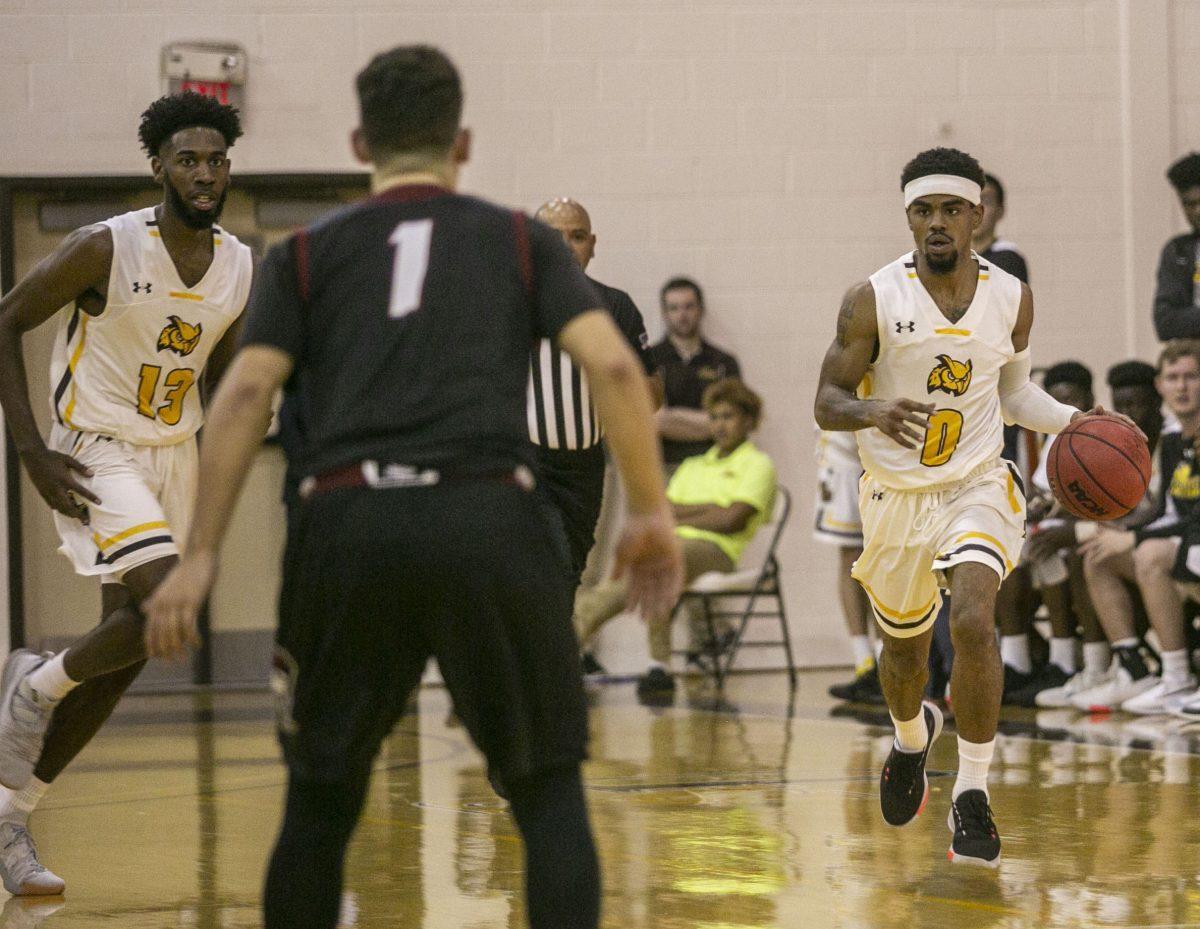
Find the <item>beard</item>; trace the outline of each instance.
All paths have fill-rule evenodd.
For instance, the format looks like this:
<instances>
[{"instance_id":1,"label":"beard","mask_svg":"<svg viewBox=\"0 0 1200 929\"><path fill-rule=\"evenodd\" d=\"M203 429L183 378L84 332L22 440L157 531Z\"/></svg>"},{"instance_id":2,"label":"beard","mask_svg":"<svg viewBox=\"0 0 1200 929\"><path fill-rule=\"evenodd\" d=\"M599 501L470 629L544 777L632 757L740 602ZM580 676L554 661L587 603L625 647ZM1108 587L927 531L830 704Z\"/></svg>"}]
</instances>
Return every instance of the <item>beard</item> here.
<instances>
[{"instance_id":1,"label":"beard","mask_svg":"<svg viewBox=\"0 0 1200 929\"><path fill-rule=\"evenodd\" d=\"M210 229L218 220L222 211L228 191L227 187L210 211L204 211L198 210L182 197L173 184L168 181L166 185L168 202L172 211L187 227L196 230Z\"/></svg>"},{"instance_id":2,"label":"beard","mask_svg":"<svg viewBox=\"0 0 1200 929\"><path fill-rule=\"evenodd\" d=\"M933 272L937 274L947 274L953 272L957 265L958 257L957 252L953 252L944 257L935 257L926 253L925 257L928 268Z\"/></svg>"}]
</instances>

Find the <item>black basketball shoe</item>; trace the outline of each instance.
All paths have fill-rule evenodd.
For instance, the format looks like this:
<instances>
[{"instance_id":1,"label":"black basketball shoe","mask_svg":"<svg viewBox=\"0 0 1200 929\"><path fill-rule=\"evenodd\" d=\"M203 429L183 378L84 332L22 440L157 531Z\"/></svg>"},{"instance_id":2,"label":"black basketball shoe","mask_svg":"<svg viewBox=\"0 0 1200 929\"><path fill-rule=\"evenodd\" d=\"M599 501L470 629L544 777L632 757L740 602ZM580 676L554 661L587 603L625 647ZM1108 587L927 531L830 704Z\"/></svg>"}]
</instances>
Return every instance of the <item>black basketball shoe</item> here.
<instances>
[{"instance_id":1,"label":"black basketball shoe","mask_svg":"<svg viewBox=\"0 0 1200 929\"><path fill-rule=\"evenodd\" d=\"M883 770L880 781L880 799L882 812L886 823L895 826L903 826L912 820L922 811L928 798L929 790L925 767L930 748L942 731L943 717L939 708L931 703L923 703L923 713L929 735L927 744L921 752L912 753L904 752L894 743Z\"/></svg>"},{"instance_id":2,"label":"black basketball shoe","mask_svg":"<svg viewBox=\"0 0 1200 929\"><path fill-rule=\"evenodd\" d=\"M994 868L999 864L1001 845L986 793L981 789L965 790L952 804L947 824L953 834L952 843L947 855L950 862Z\"/></svg>"}]
</instances>

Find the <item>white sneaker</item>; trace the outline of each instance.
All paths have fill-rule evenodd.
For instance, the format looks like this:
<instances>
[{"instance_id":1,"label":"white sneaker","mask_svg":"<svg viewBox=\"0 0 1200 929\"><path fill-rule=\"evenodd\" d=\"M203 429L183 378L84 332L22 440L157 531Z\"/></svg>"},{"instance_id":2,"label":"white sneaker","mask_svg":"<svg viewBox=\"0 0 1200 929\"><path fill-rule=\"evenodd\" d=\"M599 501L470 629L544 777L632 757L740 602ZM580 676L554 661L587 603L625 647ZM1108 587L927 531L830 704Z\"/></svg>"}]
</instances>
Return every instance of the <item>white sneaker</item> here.
<instances>
[{"instance_id":1,"label":"white sneaker","mask_svg":"<svg viewBox=\"0 0 1200 929\"><path fill-rule=\"evenodd\" d=\"M1200 689L1179 699L1169 711L1173 716L1195 723L1200 722Z\"/></svg>"},{"instance_id":2,"label":"white sneaker","mask_svg":"<svg viewBox=\"0 0 1200 929\"><path fill-rule=\"evenodd\" d=\"M1167 681L1161 681L1153 687L1136 696L1122 702L1120 707L1124 712L1140 715L1161 715L1166 714L1176 707L1184 704L1196 690L1196 679L1189 675L1182 683L1168 685Z\"/></svg>"},{"instance_id":3,"label":"white sneaker","mask_svg":"<svg viewBox=\"0 0 1200 929\"><path fill-rule=\"evenodd\" d=\"M1089 712L1111 712L1117 710L1124 702L1149 690L1160 683L1160 678L1149 674L1135 681L1128 671L1114 657L1113 662L1115 670L1111 680L1106 683L1075 694L1071 701L1072 705L1081 710Z\"/></svg>"},{"instance_id":4,"label":"white sneaker","mask_svg":"<svg viewBox=\"0 0 1200 929\"><path fill-rule=\"evenodd\" d=\"M1064 685L1039 692L1035 698L1036 706L1046 708L1070 708L1074 706L1072 699L1078 693L1098 687L1111 681L1115 673L1112 665L1100 672L1085 669L1077 672Z\"/></svg>"}]
</instances>

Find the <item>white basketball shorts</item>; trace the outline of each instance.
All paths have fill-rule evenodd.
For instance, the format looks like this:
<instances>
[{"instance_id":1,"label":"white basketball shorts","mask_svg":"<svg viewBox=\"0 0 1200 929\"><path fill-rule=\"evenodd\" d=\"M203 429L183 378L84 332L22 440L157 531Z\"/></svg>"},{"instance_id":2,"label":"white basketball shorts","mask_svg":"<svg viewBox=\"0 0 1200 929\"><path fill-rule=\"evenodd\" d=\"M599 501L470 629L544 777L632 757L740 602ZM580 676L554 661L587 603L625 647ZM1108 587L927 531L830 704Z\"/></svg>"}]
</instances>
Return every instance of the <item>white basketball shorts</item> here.
<instances>
[{"instance_id":1,"label":"white basketball shorts","mask_svg":"<svg viewBox=\"0 0 1200 929\"><path fill-rule=\"evenodd\" d=\"M861 465L856 461L846 461L833 454L818 454L816 499L814 508L815 518L813 536L817 541L846 547L863 545L863 529L859 509L859 480L862 473Z\"/></svg>"},{"instance_id":2,"label":"white basketball shorts","mask_svg":"<svg viewBox=\"0 0 1200 929\"><path fill-rule=\"evenodd\" d=\"M127 570L179 552L188 530L197 477L197 449L195 436L171 446L136 446L108 436L69 430L55 423L50 436L50 448L72 456L93 471L91 478L79 476L80 482L100 498L100 504L88 503L89 525L54 512L54 521L62 542L59 551L70 559L78 574L101 577L102 583L119 583Z\"/></svg>"},{"instance_id":3,"label":"white basketball shorts","mask_svg":"<svg viewBox=\"0 0 1200 929\"><path fill-rule=\"evenodd\" d=\"M948 589L947 571L964 562L977 562L995 570L1001 581L1012 570L1022 548L1025 532L1025 498L1018 479L1012 469L999 460L981 465L960 481L919 491L896 490L884 486L865 473L861 482L860 506L864 523L865 550L855 563L851 574L866 590L880 629L895 637L912 637L931 628L942 604L941 590Z\"/></svg>"}]
</instances>

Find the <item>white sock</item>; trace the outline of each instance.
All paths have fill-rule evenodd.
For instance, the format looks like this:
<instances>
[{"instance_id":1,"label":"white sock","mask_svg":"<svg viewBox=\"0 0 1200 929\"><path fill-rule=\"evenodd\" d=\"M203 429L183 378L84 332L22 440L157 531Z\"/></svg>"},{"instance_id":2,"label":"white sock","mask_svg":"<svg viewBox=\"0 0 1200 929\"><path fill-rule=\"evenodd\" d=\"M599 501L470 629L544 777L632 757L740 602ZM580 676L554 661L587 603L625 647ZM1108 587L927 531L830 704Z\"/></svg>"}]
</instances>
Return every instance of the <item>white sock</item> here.
<instances>
[{"instance_id":1,"label":"white sock","mask_svg":"<svg viewBox=\"0 0 1200 929\"><path fill-rule=\"evenodd\" d=\"M1132 636L1111 642L1112 649L1123 649L1136 648L1138 644L1138 639Z\"/></svg>"},{"instance_id":2,"label":"white sock","mask_svg":"<svg viewBox=\"0 0 1200 929\"><path fill-rule=\"evenodd\" d=\"M667 669L665 665L659 662L651 660L648 666L648 672L656 669L661 670L665 672Z\"/></svg>"},{"instance_id":3,"label":"white sock","mask_svg":"<svg viewBox=\"0 0 1200 929\"><path fill-rule=\"evenodd\" d=\"M866 635L857 635L851 637L851 641L856 671L862 668L866 665L873 664L875 656L871 646L870 638Z\"/></svg>"},{"instance_id":4,"label":"white sock","mask_svg":"<svg viewBox=\"0 0 1200 929\"><path fill-rule=\"evenodd\" d=\"M15 791L0 785L0 820L26 824L29 816L48 790L50 785L34 777L29 782L25 787L20 790Z\"/></svg>"},{"instance_id":5,"label":"white sock","mask_svg":"<svg viewBox=\"0 0 1200 929\"><path fill-rule=\"evenodd\" d=\"M883 642L882 638L879 638L874 641L873 646L874 655L877 663L883 651Z\"/></svg>"},{"instance_id":6,"label":"white sock","mask_svg":"<svg viewBox=\"0 0 1200 929\"><path fill-rule=\"evenodd\" d=\"M1186 648L1173 651L1161 651L1163 682L1169 687L1185 685L1188 681L1190 673L1188 650Z\"/></svg>"},{"instance_id":7,"label":"white sock","mask_svg":"<svg viewBox=\"0 0 1200 929\"><path fill-rule=\"evenodd\" d=\"M1101 674L1107 670L1111 663L1111 652L1109 644L1103 640L1098 642L1084 642L1083 647L1083 655L1084 669L1093 674Z\"/></svg>"},{"instance_id":8,"label":"white sock","mask_svg":"<svg viewBox=\"0 0 1200 929\"><path fill-rule=\"evenodd\" d=\"M1001 655L1003 663L1023 674L1029 674L1032 670L1032 665L1027 634L1001 637Z\"/></svg>"},{"instance_id":9,"label":"white sock","mask_svg":"<svg viewBox=\"0 0 1200 929\"><path fill-rule=\"evenodd\" d=\"M1052 637L1050 641L1050 649L1049 653L1050 661L1070 676L1076 672L1076 662L1075 641L1073 637L1062 638Z\"/></svg>"},{"instance_id":10,"label":"white sock","mask_svg":"<svg viewBox=\"0 0 1200 929\"><path fill-rule=\"evenodd\" d=\"M956 799L964 791L978 789L988 793L987 783L988 773L995 747L995 739L983 744L969 742L958 736L959 769L952 793L952 799Z\"/></svg>"},{"instance_id":11,"label":"white sock","mask_svg":"<svg viewBox=\"0 0 1200 929\"><path fill-rule=\"evenodd\" d=\"M917 716L911 720L903 721L897 719L893 714L892 718L896 731L895 744L902 751L906 753L918 753L924 750L928 743L929 733L923 705Z\"/></svg>"},{"instance_id":12,"label":"white sock","mask_svg":"<svg viewBox=\"0 0 1200 929\"><path fill-rule=\"evenodd\" d=\"M64 650L45 662L28 676L30 687L49 700L54 701L60 700L80 683L67 676L64 666L64 658L66 653Z\"/></svg>"}]
</instances>

